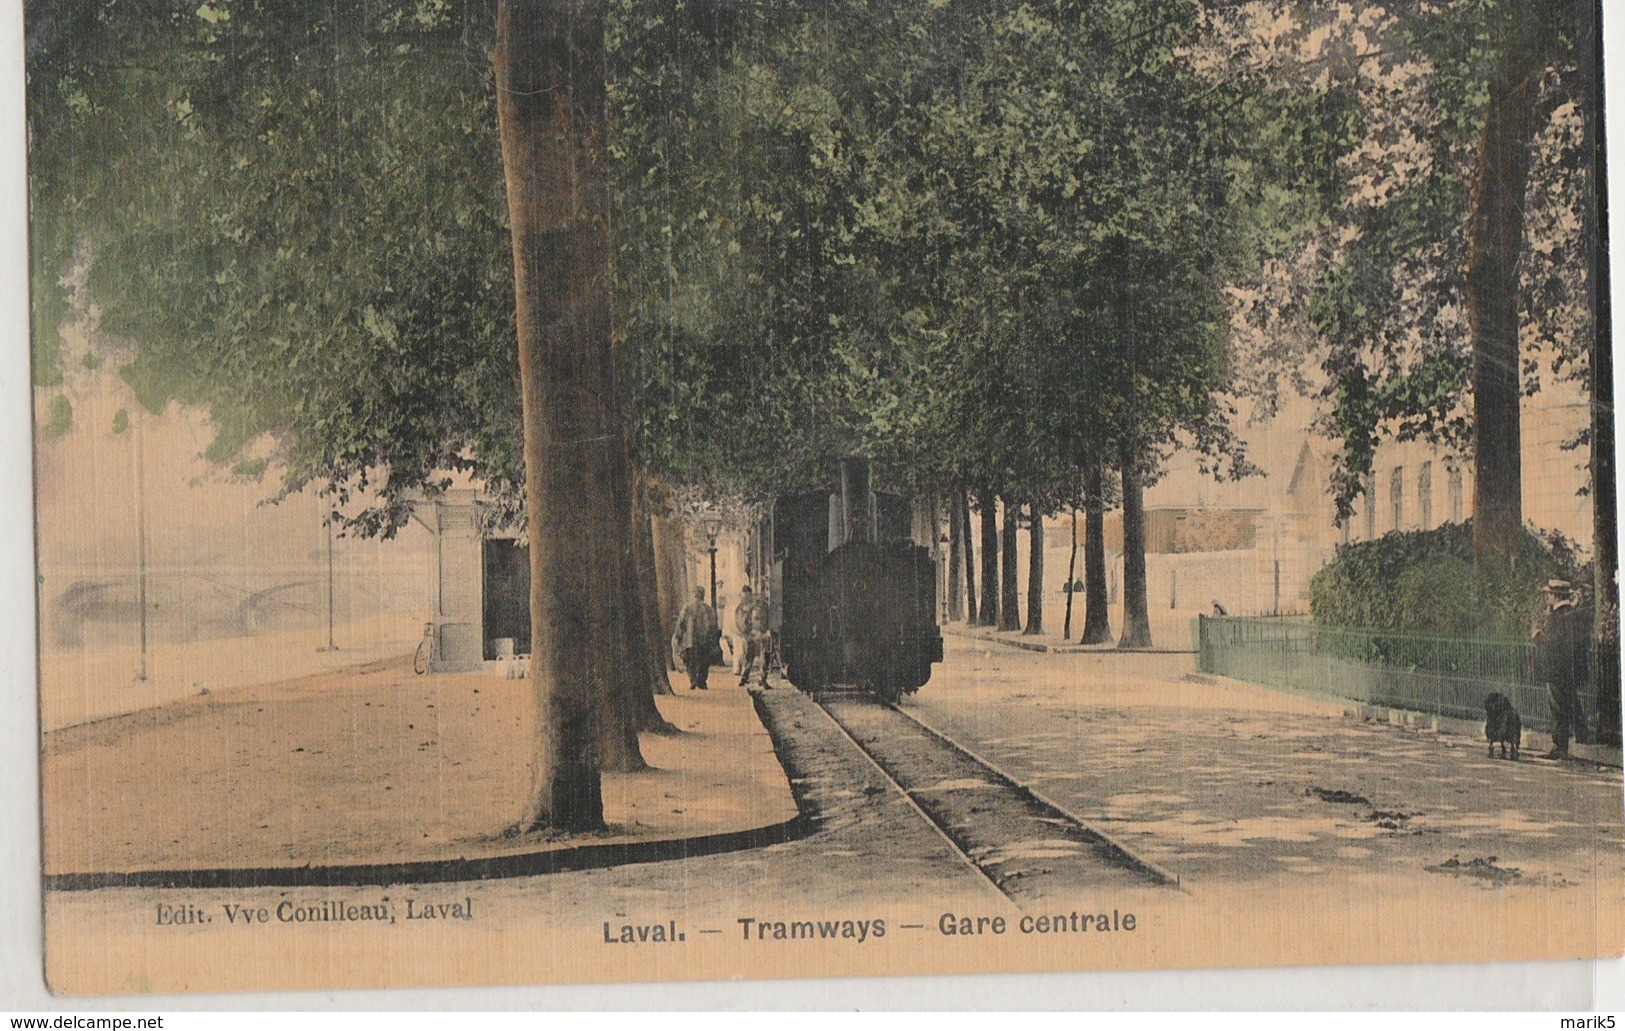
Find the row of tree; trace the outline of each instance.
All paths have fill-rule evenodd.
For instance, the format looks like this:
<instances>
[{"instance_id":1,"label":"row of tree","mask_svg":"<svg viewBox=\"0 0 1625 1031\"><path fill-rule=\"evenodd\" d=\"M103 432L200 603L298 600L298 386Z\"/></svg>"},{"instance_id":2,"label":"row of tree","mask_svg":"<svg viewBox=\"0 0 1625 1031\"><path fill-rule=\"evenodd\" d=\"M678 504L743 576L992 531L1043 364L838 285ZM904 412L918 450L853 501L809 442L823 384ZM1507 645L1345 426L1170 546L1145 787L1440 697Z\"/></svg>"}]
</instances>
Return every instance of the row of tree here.
<instances>
[{"instance_id":1,"label":"row of tree","mask_svg":"<svg viewBox=\"0 0 1625 1031\"><path fill-rule=\"evenodd\" d=\"M1458 427L1476 427L1484 562L1496 560L1497 511L1518 522L1516 433L1507 459L1506 387L1529 387L1534 357L1571 376L1594 372L1594 138L1594 26L1576 4L1082 0L838 0L790 5L724 0L498 0L492 7L420 0L314 5L295 0L43 0L28 10L37 370L49 382L66 268L82 264L104 326L138 344L124 375L146 403L207 403L221 429L210 454L249 473L276 468L285 493L315 482L336 496L357 532L388 534L455 473L474 476L529 524L537 733L534 789L522 826L600 824L599 769L639 767L637 732L661 726L650 694L664 686L649 527L669 489L760 498L824 481L834 453L867 453L891 486L946 502L965 600L979 621L1014 628L1017 512L1040 534L1045 513L1085 511L1086 640L1105 639L1103 512L1120 504L1125 526L1125 645L1147 644L1142 493L1171 447L1193 448L1222 477L1251 471L1232 429L1240 394L1266 398L1318 360L1327 427L1346 443L1334 501L1345 516L1384 433L1463 441ZM971 504L980 512L981 592L977 592Z\"/></svg>"}]
</instances>

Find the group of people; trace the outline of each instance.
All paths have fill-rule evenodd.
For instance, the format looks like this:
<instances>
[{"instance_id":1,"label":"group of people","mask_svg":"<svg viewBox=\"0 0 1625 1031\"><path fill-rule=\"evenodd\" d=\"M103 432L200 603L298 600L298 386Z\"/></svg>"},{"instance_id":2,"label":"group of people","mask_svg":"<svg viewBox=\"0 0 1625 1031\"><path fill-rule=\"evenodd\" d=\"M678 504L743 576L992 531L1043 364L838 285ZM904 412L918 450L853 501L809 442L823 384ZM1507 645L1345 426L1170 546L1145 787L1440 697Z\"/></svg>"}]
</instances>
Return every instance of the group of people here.
<instances>
[{"instance_id":1,"label":"group of people","mask_svg":"<svg viewBox=\"0 0 1625 1031\"><path fill-rule=\"evenodd\" d=\"M704 588L695 588L694 599L680 613L674 636L693 690L707 690L710 668L723 662L721 642L722 633L716 611L706 600ZM759 666L761 687L769 689L768 674L772 649L771 612L766 592L756 592L746 584L734 616L734 627L745 647L739 664L740 686L747 683L754 667Z\"/></svg>"}]
</instances>

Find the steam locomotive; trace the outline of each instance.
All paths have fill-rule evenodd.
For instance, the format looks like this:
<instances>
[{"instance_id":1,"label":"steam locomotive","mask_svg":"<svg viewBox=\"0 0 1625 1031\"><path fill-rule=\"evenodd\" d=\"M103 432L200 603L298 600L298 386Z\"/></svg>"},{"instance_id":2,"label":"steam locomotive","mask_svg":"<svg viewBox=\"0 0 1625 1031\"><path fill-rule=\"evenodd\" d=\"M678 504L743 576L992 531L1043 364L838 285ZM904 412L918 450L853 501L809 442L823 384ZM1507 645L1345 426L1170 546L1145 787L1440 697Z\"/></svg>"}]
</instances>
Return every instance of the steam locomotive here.
<instances>
[{"instance_id":1,"label":"steam locomotive","mask_svg":"<svg viewBox=\"0 0 1625 1031\"><path fill-rule=\"evenodd\" d=\"M930 527L906 497L872 491L868 463L860 458L841 459L839 489L780 496L757 534L769 573L777 615L779 655L793 686L813 694L837 685L859 686L888 702L923 687L944 652L937 621L937 567L921 538L929 539Z\"/></svg>"}]
</instances>

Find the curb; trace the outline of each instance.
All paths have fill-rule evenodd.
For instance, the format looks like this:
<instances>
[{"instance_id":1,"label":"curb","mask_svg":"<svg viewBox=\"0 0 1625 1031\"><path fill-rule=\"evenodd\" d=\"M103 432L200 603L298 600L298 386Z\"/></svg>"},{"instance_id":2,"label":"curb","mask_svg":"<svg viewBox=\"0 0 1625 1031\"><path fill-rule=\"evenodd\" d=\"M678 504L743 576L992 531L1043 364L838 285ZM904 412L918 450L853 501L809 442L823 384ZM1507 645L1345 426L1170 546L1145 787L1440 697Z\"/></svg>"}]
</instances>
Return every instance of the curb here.
<instances>
[{"instance_id":1,"label":"curb","mask_svg":"<svg viewBox=\"0 0 1625 1031\"><path fill-rule=\"evenodd\" d=\"M488 858L412 861L402 863L315 865L296 867L228 868L189 870L151 870L115 873L92 872L52 874L44 876L44 888L49 891L80 891L107 888L144 887L179 888L223 888L394 885L510 878L675 860L769 846L798 839L810 832L812 822L799 814L789 820L767 826L694 837L596 845L584 845Z\"/></svg>"},{"instance_id":2,"label":"curb","mask_svg":"<svg viewBox=\"0 0 1625 1031\"><path fill-rule=\"evenodd\" d=\"M1121 648L1110 646L1103 647L1080 645L1055 645L987 635L969 630L943 625L938 628L944 634L972 640L994 643L1007 647L1034 652L1056 654L1145 654L1190 655L1198 654L1195 649L1155 648Z\"/></svg>"}]
</instances>

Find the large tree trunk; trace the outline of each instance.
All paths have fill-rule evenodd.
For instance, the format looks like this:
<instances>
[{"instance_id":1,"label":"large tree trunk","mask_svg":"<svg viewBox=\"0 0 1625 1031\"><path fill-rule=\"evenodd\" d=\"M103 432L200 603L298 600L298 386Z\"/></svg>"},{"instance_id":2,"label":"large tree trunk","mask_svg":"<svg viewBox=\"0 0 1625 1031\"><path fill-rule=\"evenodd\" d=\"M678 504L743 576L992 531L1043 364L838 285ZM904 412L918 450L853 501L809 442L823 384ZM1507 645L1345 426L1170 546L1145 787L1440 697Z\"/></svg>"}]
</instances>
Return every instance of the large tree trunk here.
<instances>
[{"instance_id":1,"label":"large tree trunk","mask_svg":"<svg viewBox=\"0 0 1625 1031\"><path fill-rule=\"evenodd\" d=\"M1043 517L1036 506L1029 505L1030 518L1029 541L1030 549L1027 600L1028 610L1027 621L1023 630L1023 635L1037 635L1043 633L1044 536Z\"/></svg>"},{"instance_id":2,"label":"large tree trunk","mask_svg":"<svg viewBox=\"0 0 1625 1031\"><path fill-rule=\"evenodd\" d=\"M1616 746L1621 744L1621 645L1619 605L1617 526L1617 488L1615 477L1611 338L1605 292L1592 360L1591 459L1595 609L1593 670L1596 678L1596 713L1599 742ZM1591 265L1594 270L1606 267L1606 255L1601 263Z\"/></svg>"},{"instance_id":3,"label":"large tree trunk","mask_svg":"<svg viewBox=\"0 0 1625 1031\"><path fill-rule=\"evenodd\" d=\"M1085 623L1080 640L1084 644L1102 644L1111 640L1104 538L1104 501L1103 476L1099 464L1095 463L1090 467L1086 482L1084 583L1085 587Z\"/></svg>"},{"instance_id":4,"label":"large tree trunk","mask_svg":"<svg viewBox=\"0 0 1625 1031\"><path fill-rule=\"evenodd\" d=\"M603 827L596 708L602 685L620 676L614 598L622 581L628 512L615 510L614 478L624 474L625 442L618 436L611 315L612 286L605 154L604 2L552 3L500 0L495 60L499 123L515 272L516 324L522 389L528 530L531 557L532 683L536 710L530 791L519 826L582 830Z\"/></svg>"},{"instance_id":5,"label":"large tree trunk","mask_svg":"<svg viewBox=\"0 0 1625 1031\"><path fill-rule=\"evenodd\" d=\"M1482 568L1509 564L1522 529L1519 318L1520 300L1518 265L1523 242L1524 208L1538 79L1524 71L1520 45L1509 40L1490 79L1488 104L1471 196L1466 294L1471 341L1475 452L1473 531L1475 562Z\"/></svg>"},{"instance_id":6,"label":"large tree trunk","mask_svg":"<svg viewBox=\"0 0 1625 1031\"><path fill-rule=\"evenodd\" d=\"M963 571L965 579L966 620L971 625L977 622L978 606L974 536L967 493L958 493L957 500L964 553Z\"/></svg>"},{"instance_id":7,"label":"large tree trunk","mask_svg":"<svg viewBox=\"0 0 1625 1031\"><path fill-rule=\"evenodd\" d=\"M1591 410L1590 468L1593 526L1595 620L1593 632L1596 720L1598 741L1616 746L1621 743L1621 685L1617 527L1617 501L1610 299L1608 235L1602 231L1602 213L1607 210L1607 166L1604 124L1601 118L1601 37L1597 24L1598 6L1591 3L1578 3L1577 55L1582 87L1587 143L1582 152L1591 156L1587 174L1592 191L1584 208L1586 256L1590 313L1594 326L1590 371Z\"/></svg>"},{"instance_id":8,"label":"large tree trunk","mask_svg":"<svg viewBox=\"0 0 1625 1031\"><path fill-rule=\"evenodd\" d=\"M1145 548L1145 528L1141 481L1134 454L1129 446L1125 445L1122 454L1122 474L1124 549L1124 625L1118 644L1118 648L1149 648L1152 643L1148 612Z\"/></svg>"},{"instance_id":9,"label":"large tree trunk","mask_svg":"<svg viewBox=\"0 0 1625 1031\"><path fill-rule=\"evenodd\" d=\"M947 598L947 619L951 622L964 621L963 573L964 552L962 540L965 533L961 511L963 503L962 495L956 491L948 494L949 533L946 594Z\"/></svg>"},{"instance_id":10,"label":"large tree trunk","mask_svg":"<svg viewBox=\"0 0 1625 1031\"><path fill-rule=\"evenodd\" d=\"M996 628L999 623L999 538L995 497L991 490L982 490L978 496L980 510L982 561L982 584L981 605L977 620L978 624Z\"/></svg>"},{"instance_id":11,"label":"large tree trunk","mask_svg":"<svg viewBox=\"0 0 1625 1031\"><path fill-rule=\"evenodd\" d=\"M1018 527L1017 514L1019 506L1005 499L1004 504L1001 539L1002 551L1000 589L1000 610L997 627L1001 631L1020 630L1017 573Z\"/></svg>"}]
</instances>

